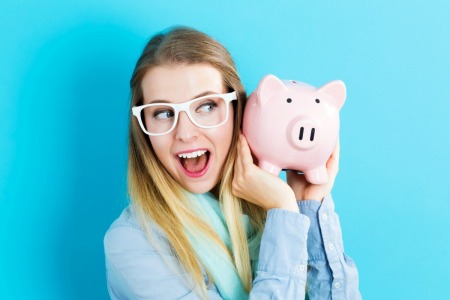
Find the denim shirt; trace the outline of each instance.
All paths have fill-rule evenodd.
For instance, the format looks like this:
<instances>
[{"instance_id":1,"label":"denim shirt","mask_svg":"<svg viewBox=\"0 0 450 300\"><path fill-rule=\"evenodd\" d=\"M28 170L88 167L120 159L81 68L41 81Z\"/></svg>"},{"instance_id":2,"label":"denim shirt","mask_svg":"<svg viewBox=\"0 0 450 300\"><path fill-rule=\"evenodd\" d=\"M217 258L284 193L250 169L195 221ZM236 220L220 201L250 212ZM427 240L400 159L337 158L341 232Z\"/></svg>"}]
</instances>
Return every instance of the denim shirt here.
<instances>
[{"instance_id":1,"label":"denim shirt","mask_svg":"<svg viewBox=\"0 0 450 300\"><path fill-rule=\"evenodd\" d=\"M344 254L341 230L338 217L334 210L334 204L331 196L326 196L322 203L312 200L298 201L301 214L280 209L268 210L266 222L260 246L259 260L249 298L254 299L320 299L361 299L358 287L358 273L353 260ZM149 242L129 206L111 226L104 237L108 291L111 299L200 299L192 288L192 280L189 274L185 272L174 254L163 232L152 225L152 230L157 234L154 243ZM208 281L207 272L203 272L209 299L222 299L216 287Z\"/></svg>"}]
</instances>

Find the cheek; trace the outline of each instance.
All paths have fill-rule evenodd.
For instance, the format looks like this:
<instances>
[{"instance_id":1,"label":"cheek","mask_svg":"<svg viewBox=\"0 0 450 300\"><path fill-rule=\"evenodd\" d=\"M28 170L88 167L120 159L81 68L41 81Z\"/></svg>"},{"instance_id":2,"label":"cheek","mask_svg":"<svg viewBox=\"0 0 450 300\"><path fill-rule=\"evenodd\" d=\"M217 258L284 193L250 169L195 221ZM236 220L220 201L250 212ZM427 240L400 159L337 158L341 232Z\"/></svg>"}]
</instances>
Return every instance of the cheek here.
<instances>
[{"instance_id":1,"label":"cheek","mask_svg":"<svg viewBox=\"0 0 450 300\"><path fill-rule=\"evenodd\" d=\"M158 137L160 138L154 137L149 137L150 143L157 157L163 164L164 166L164 158L167 157L167 153L169 152L169 149L166 142L165 142L164 138Z\"/></svg>"},{"instance_id":2,"label":"cheek","mask_svg":"<svg viewBox=\"0 0 450 300\"><path fill-rule=\"evenodd\" d=\"M233 135L234 123L234 119L230 118L227 123L223 125L224 127L222 131L219 132L221 133L217 135L217 140L220 145L221 145L220 149L223 149L223 152L228 153L231 143Z\"/></svg>"}]
</instances>

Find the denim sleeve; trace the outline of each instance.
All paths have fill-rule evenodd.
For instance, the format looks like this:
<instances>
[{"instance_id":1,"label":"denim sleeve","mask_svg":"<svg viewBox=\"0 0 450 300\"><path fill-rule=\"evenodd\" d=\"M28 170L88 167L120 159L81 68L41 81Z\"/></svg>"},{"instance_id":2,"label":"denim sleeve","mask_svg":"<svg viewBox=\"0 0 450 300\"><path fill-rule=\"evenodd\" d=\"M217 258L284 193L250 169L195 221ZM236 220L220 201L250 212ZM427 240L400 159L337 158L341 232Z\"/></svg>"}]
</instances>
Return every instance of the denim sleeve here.
<instances>
[{"instance_id":1,"label":"denim sleeve","mask_svg":"<svg viewBox=\"0 0 450 300\"><path fill-rule=\"evenodd\" d=\"M258 300L271 299L304 299L307 271L307 262L308 256L306 248L309 219L301 214L279 209L272 209L268 211L265 227L261 241L260 248L259 261L252 289L250 293L250 299Z\"/></svg>"},{"instance_id":2,"label":"denim sleeve","mask_svg":"<svg viewBox=\"0 0 450 300\"><path fill-rule=\"evenodd\" d=\"M307 293L310 300L338 299L355 300L362 299L358 287L359 283L358 272L354 261L344 253L341 229L338 215L334 212L334 203L330 194L323 199L322 204L318 201L313 200L299 201L300 212L310 218L310 225L307 244L308 254L308 258Z\"/></svg>"}]
</instances>

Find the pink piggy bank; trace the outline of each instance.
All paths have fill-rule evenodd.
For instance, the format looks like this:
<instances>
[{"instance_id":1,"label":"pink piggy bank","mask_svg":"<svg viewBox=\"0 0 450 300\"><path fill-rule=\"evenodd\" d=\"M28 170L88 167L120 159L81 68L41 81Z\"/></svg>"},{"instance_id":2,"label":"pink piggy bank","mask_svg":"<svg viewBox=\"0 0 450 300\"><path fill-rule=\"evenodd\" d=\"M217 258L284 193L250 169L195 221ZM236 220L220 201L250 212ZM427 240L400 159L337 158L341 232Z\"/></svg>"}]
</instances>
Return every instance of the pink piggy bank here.
<instances>
[{"instance_id":1,"label":"pink piggy bank","mask_svg":"<svg viewBox=\"0 0 450 300\"><path fill-rule=\"evenodd\" d=\"M243 132L247 139L251 150L258 160L259 167L273 174L278 176L282 169L301 171L305 174L306 180L314 184L325 184L328 180L328 175L326 169L326 163L337 143L339 134L339 112L346 99L346 86L341 80L332 81L319 88L300 82L292 80L281 80L273 75L267 75L260 82L256 91L251 94L246 104L243 121Z\"/></svg>"}]
</instances>

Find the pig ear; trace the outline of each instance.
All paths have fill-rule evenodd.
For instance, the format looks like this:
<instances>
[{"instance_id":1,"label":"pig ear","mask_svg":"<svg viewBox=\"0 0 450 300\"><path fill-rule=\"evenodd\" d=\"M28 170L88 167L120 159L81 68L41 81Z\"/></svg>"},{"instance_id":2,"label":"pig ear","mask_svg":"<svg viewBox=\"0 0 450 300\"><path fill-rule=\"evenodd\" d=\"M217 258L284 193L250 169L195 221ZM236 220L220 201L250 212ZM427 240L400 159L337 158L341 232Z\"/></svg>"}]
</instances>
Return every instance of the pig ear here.
<instances>
[{"instance_id":1,"label":"pig ear","mask_svg":"<svg viewBox=\"0 0 450 300\"><path fill-rule=\"evenodd\" d=\"M257 96L258 101L262 102L262 103L269 99L272 94L281 90L286 90L285 86L281 80L275 76L271 74L264 76L262 80L260 82L257 89Z\"/></svg>"},{"instance_id":2,"label":"pig ear","mask_svg":"<svg viewBox=\"0 0 450 300\"><path fill-rule=\"evenodd\" d=\"M346 87L343 81L339 80L335 80L328 83L319 88L319 92L322 92L327 94L333 97L336 107L340 110L344 103L346 98Z\"/></svg>"}]
</instances>

